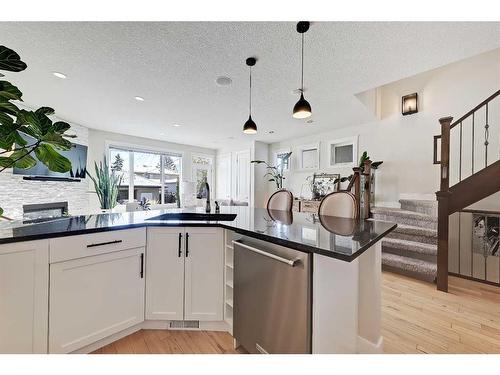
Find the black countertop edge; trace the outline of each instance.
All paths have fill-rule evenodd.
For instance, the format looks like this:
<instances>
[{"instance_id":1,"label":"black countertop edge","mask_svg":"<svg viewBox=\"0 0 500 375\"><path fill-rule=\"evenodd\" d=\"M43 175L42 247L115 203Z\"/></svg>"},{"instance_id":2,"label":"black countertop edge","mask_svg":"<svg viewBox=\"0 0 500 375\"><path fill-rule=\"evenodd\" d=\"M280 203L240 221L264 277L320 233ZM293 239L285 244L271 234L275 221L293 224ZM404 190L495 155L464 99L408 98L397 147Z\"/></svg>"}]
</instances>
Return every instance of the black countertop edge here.
<instances>
[{"instance_id":1,"label":"black countertop edge","mask_svg":"<svg viewBox=\"0 0 500 375\"><path fill-rule=\"evenodd\" d=\"M146 222L133 224L119 225L110 227L94 228L70 231L28 235L20 237L4 238L0 238L0 245L4 244L39 240L80 235L85 234L148 227L218 227L236 232L237 233L279 245L301 251L306 253L317 254L337 259L348 262L352 262L372 246L397 227L397 223L372 239L365 245L361 247L352 255L344 254L321 249L316 247L286 239L276 237L259 232L237 228L223 222L200 222L167 222L163 223L153 222Z\"/></svg>"}]
</instances>

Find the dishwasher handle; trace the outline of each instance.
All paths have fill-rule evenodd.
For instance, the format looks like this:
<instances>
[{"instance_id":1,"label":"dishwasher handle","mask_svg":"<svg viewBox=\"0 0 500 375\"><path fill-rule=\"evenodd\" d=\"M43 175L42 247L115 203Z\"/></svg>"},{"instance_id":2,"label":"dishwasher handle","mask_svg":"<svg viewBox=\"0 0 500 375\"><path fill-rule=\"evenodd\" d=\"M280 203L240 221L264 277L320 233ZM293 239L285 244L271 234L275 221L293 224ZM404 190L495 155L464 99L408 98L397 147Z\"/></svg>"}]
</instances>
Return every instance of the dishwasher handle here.
<instances>
[{"instance_id":1,"label":"dishwasher handle","mask_svg":"<svg viewBox=\"0 0 500 375\"><path fill-rule=\"evenodd\" d=\"M233 245L237 245L251 251L279 261L293 267L299 262L300 262L300 259L292 259L294 260L289 259L270 253L264 251L248 245L242 243L238 241L232 240Z\"/></svg>"}]
</instances>

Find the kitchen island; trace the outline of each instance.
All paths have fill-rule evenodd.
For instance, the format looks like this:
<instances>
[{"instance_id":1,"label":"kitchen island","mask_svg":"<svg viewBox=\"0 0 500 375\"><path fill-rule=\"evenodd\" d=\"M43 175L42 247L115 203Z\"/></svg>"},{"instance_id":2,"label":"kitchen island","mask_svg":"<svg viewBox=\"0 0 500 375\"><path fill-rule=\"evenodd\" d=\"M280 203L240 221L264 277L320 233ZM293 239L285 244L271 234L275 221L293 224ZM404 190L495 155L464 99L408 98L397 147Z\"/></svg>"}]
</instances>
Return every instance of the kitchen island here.
<instances>
[{"instance_id":1,"label":"kitchen island","mask_svg":"<svg viewBox=\"0 0 500 375\"><path fill-rule=\"evenodd\" d=\"M190 209L150 211L67 217L36 224L11 223L0 227L0 271L4 281L0 289L0 298L8 302L0 308L0 352L39 352L43 353L88 352L142 328L195 328L233 331L233 305L238 303L237 267L243 270L246 265L233 262L237 243L261 243L297 251L309 257L306 313L309 344L305 353L350 353L381 352L380 313L381 239L394 228L396 224L367 220L355 220L302 213L292 213L245 207L221 207L221 213L237 215L233 221L218 221L206 216L201 221L192 216L186 219L178 214L204 212Z\"/></svg>"}]
</instances>

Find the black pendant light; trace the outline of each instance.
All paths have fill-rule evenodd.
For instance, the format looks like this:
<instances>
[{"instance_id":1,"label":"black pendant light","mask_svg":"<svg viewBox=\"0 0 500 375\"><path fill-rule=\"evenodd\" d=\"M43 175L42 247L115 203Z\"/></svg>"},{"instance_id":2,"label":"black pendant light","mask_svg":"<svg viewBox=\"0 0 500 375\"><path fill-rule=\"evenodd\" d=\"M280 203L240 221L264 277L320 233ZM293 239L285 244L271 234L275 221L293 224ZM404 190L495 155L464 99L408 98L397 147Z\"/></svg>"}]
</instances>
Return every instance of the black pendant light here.
<instances>
[{"instance_id":1,"label":"black pendant light","mask_svg":"<svg viewBox=\"0 0 500 375\"><path fill-rule=\"evenodd\" d=\"M255 65L257 60L253 57L250 57L246 59L246 65L249 66L250 70L249 89L249 117L247 121L245 123L243 127L243 132L246 134L253 134L257 133L257 127L256 123L252 120L251 114L252 96L252 77L251 72L252 66L254 66Z\"/></svg>"},{"instance_id":2,"label":"black pendant light","mask_svg":"<svg viewBox=\"0 0 500 375\"><path fill-rule=\"evenodd\" d=\"M300 90L301 94L299 101L295 105L293 109L293 117L295 118L302 119L310 117L312 113L311 107L308 101L304 99L303 93L304 91L303 76L304 78L304 35L308 30L310 26L310 22L302 21L297 23L297 32L301 34L302 38L301 68L301 86Z\"/></svg>"}]
</instances>

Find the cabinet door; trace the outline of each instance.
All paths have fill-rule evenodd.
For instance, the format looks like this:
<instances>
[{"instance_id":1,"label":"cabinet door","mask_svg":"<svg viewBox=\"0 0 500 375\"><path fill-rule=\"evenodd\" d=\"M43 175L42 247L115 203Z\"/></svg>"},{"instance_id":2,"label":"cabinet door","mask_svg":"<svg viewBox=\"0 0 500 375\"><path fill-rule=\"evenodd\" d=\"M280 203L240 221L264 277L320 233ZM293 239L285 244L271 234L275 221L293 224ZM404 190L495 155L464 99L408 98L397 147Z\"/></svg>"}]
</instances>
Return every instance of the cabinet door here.
<instances>
[{"instance_id":1,"label":"cabinet door","mask_svg":"<svg viewBox=\"0 0 500 375\"><path fill-rule=\"evenodd\" d=\"M147 270L146 291L146 319L157 320L183 320L184 284L184 228L148 228L147 243L146 272Z\"/></svg>"},{"instance_id":2,"label":"cabinet door","mask_svg":"<svg viewBox=\"0 0 500 375\"><path fill-rule=\"evenodd\" d=\"M144 317L144 279L142 258L145 248L137 248L51 264L50 271L49 353L64 353L71 352L143 321Z\"/></svg>"},{"instance_id":3,"label":"cabinet door","mask_svg":"<svg viewBox=\"0 0 500 375\"><path fill-rule=\"evenodd\" d=\"M223 244L223 232L220 228L201 227L197 228L186 228L185 284L185 320L213 321L219 321L223 320L223 274L224 267Z\"/></svg>"},{"instance_id":4,"label":"cabinet door","mask_svg":"<svg viewBox=\"0 0 500 375\"><path fill-rule=\"evenodd\" d=\"M49 265L48 241L33 241L0 246L0 353L47 353Z\"/></svg>"}]
</instances>

